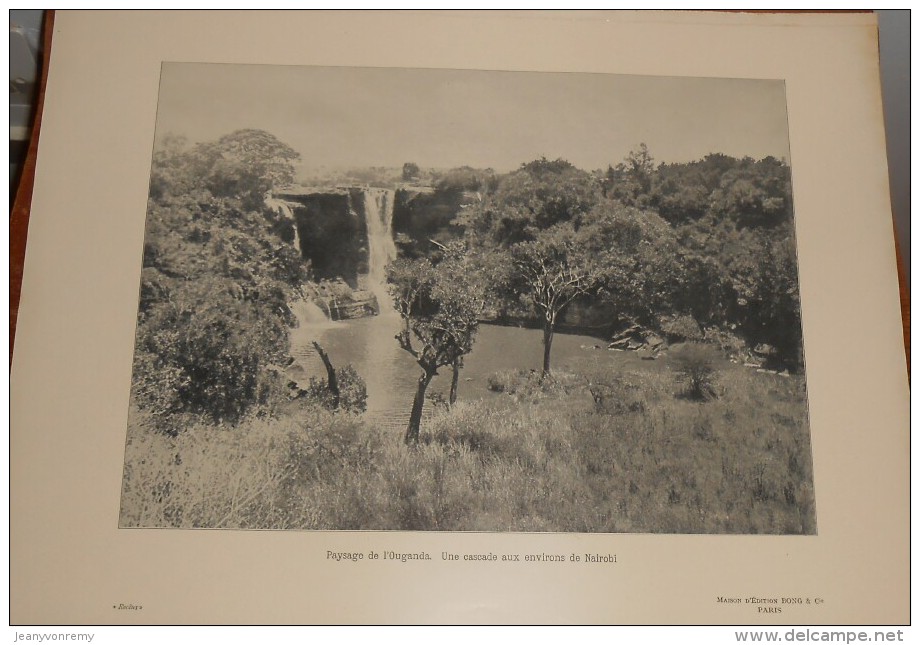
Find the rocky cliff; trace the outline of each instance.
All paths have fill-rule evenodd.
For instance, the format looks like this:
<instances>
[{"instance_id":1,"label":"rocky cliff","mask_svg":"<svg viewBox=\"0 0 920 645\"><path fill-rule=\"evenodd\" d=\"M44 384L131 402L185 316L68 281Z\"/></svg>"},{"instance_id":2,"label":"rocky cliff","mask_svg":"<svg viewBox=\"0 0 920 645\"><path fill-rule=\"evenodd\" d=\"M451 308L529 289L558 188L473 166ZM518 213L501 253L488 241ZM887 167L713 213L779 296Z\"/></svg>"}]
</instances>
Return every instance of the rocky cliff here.
<instances>
[{"instance_id":1,"label":"rocky cliff","mask_svg":"<svg viewBox=\"0 0 920 645\"><path fill-rule=\"evenodd\" d=\"M357 288L359 276L367 275L367 228L365 218L363 192L361 188L344 187L340 188L319 189L301 188L281 192L276 196L290 205L296 225L301 252L304 258L310 260L316 280L340 278L353 288Z\"/></svg>"}]
</instances>

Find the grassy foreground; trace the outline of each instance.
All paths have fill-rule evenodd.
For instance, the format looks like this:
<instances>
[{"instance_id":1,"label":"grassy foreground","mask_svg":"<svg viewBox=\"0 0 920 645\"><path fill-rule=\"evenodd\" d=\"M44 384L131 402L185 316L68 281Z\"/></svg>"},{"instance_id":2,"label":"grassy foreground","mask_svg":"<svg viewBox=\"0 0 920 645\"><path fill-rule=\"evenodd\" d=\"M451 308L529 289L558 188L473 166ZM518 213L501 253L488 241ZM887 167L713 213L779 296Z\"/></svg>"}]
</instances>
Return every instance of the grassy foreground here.
<instances>
[{"instance_id":1,"label":"grassy foreground","mask_svg":"<svg viewBox=\"0 0 920 645\"><path fill-rule=\"evenodd\" d=\"M246 420L233 427L191 426L175 437L156 433L142 414L134 412L128 431L120 524L126 527L178 527L193 528L547 531L586 532L814 534L815 516L810 449L803 378L728 368L716 378L717 398L699 402L683 395L674 375L668 371L631 373L607 382L602 396L592 396L585 377L565 374L542 386L527 375L496 375L497 392L484 402L460 402L451 409L437 409L423 425L421 444L416 449L403 446L401 438L367 426L360 417L309 407L284 417Z\"/></svg>"}]
</instances>

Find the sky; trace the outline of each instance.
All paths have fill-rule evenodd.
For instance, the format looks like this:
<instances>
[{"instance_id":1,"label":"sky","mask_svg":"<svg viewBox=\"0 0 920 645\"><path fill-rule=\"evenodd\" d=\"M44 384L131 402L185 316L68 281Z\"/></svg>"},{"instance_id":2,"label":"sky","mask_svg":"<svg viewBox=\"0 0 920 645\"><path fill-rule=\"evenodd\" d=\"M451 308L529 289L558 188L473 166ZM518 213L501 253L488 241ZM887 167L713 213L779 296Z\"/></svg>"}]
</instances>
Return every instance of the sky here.
<instances>
[{"instance_id":1,"label":"sky","mask_svg":"<svg viewBox=\"0 0 920 645\"><path fill-rule=\"evenodd\" d=\"M449 168L463 165L507 171L539 157L564 158L586 171L616 164L641 143L645 143L656 162L687 162L715 152L736 156L789 158L784 83L776 80L661 77L574 73L514 72L404 68L369 68L163 63L157 114L157 137L175 133L196 141L214 140L239 128L265 129L300 153L304 168L399 167L410 161L424 168Z\"/></svg>"}]
</instances>

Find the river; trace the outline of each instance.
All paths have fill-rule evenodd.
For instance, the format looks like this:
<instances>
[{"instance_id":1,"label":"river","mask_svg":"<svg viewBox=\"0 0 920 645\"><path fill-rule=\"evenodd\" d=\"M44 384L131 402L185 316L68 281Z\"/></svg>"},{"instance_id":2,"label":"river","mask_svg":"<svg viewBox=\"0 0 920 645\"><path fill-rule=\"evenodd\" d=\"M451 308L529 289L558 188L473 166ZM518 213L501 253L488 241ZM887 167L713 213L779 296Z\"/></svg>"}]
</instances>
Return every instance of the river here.
<instances>
[{"instance_id":1,"label":"river","mask_svg":"<svg viewBox=\"0 0 920 645\"><path fill-rule=\"evenodd\" d=\"M399 328L400 320L395 314L334 322L305 322L291 332L291 353L295 360L289 372L290 378L304 387L312 376L325 379L325 368L311 343L315 340L325 349L336 368L350 363L366 382L368 396L366 417L371 422L387 428L405 428L421 369L409 354L400 348L394 337ZM499 371L522 369L540 370L542 362L542 330L482 324L479 329L472 352L465 357L465 363L460 375L458 398L464 400L498 396L488 389L488 377ZM625 353L607 351L602 341L592 337L557 333L554 338L552 353L553 369L565 371L596 362L611 365L621 362L639 362L636 358ZM451 379L451 369L445 366L429 385L429 393L435 392L447 397Z\"/></svg>"}]
</instances>

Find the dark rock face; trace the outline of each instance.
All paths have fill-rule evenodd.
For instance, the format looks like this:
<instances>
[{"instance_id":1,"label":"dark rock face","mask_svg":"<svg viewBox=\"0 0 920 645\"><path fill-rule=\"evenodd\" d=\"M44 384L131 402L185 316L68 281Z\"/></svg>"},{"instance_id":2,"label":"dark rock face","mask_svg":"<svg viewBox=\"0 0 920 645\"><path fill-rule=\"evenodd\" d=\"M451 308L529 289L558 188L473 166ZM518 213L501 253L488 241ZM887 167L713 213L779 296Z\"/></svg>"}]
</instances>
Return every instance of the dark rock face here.
<instances>
[{"instance_id":1,"label":"dark rock face","mask_svg":"<svg viewBox=\"0 0 920 645\"><path fill-rule=\"evenodd\" d=\"M291 204L300 242L302 256L310 261L316 279L333 279L340 276L352 289L358 286L358 276L367 274L367 229L365 219L363 192L359 187L311 192L287 192L277 195Z\"/></svg>"},{"instance_id":2,"label":"dark rock face","mask_svg":"<svg viewBox=\"0 0 920 645\"><path fill-rule=\"evenodd\" d=\"M429 240L434 240L443 244L459 237L462 230L452 224L464 204L472 203L476 195L458 190L430 190L406 188L401 188L396 191L392 225L396 242L402 256L413 258L428 254L433 246Z\"/></svg>"}]
</instances>

